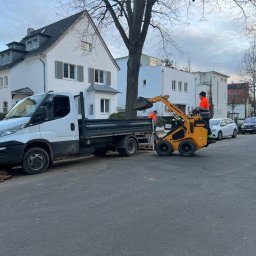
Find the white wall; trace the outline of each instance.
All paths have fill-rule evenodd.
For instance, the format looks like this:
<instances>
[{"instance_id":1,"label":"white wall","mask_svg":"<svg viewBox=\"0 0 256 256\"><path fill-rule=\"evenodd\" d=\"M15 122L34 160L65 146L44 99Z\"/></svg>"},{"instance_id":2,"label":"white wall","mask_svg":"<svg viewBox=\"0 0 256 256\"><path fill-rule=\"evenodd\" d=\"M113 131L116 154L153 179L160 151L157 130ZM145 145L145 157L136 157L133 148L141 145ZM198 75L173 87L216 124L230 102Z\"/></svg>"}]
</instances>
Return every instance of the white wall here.
<instances>
[{"instance_id":1,"label":"white wall","mask_svg":"<svg viewBox=\"0 0 256 256\"><path fill-rule=\"evenodd\" d=\"M170 101L175 104L182 104L187 106L191 108L195 106L195 75L186 72L173 69L169 67L161 66L143 66L140 68L139 79L138 96L149 98L154 97L159 95L170 94ZM118 73L118 89L122 94L118 94L118 108L125 108L126 97L127 75L127 58L120 58L116 60L121 70ZM169 115L169 112L165 112L164 108L165 106L160 102L155 104L152 108L145 111L138 111L138 115L147 115L153 110L157 110L160 116L164 116ZM171 91L172 85L172 80L176 80L178 85L178 81L182 81L182 91L178 91L178 87L176 91ZM188 92L184 92L184 82L188 82ZM143 80L146 80L146 84L144 84Z\"/></svg>"},{"instance_id":2,"label":"white wall","mask_svg":"<svg viewBox=\"0 0 256 256\"><path fill-rule=\"evenodd\" d=\"M3 112L3 102L6 101L8 102L8 108L10 109L12 106L11 92L9 78L10 74L9 76L9 70L2 70L4 71L0 71L0 77L3 77L3 80L6 75L8 78L8 86L6 89L3 85L3 88L0 89L0 112Z\"/></svg>"},{"instance_id":3,"label":"white wall","mask_svg":"<svg viewBox=\"0 0 256 256\"><path fill-rule=\"evenodd\" d=\"M163 72L164 76L164 80L163 85L164 85L163 94L167 94L170 95L170 101L175 104L184 105L186 105L186 113L187 113L196 107L195 95L196 93L196 87L195 80L196 76L193 74L168 67L162 67ZM175 80L176 82L176 90L172 90L172 81ZM181 81L182 83L182 89L180 92L178 89L178 82ZM187 83L187 92L185 91L184 90L184 83Z\"/></svg>"},{"instance_id":4,"label":"white wall","mask_svg":"<svg viewBox=\"0 0 256 256\"><path fill-rule=\"evenodd\" d=\"M111 72L111 87L117 89L117 68L112 61L106 51L103 45L95 33L91 32L92 28L85 32L90 34L87 37L83 36L84 31L84 27L86 27L85 21L81 21L76 24L77 25L64 36L61 41L57 44L48 52L47 57L47 84L49 90L64 90L76 94L83 89L87 89L89 85L88 80L88 68L92 68L99 69ZM55 61L60 61L71 64L80 65L84 66L84 82L78 82L74 80L62 79L55 79ZM83 51L80 47L81 43L81 39L93 44L92 52Z\"/></svg>"},{"instance_id":5,"label":"white wall","mask_svg":"<svg viewBox=\"0 0 256 256\"><path fill-rule=\"evenodd\" d=\"M212 72L203 73L199 72L196 72L195 74L197 78L197 84L196 93L197 103L198 105L200 100L198 95L201 91L205 91L207 93L207 97L209 97L210 84L212 84L212 95L214 107L214 118L223 117L227 117L227 78L225 77Z\"/></svg>"}]
</instances>

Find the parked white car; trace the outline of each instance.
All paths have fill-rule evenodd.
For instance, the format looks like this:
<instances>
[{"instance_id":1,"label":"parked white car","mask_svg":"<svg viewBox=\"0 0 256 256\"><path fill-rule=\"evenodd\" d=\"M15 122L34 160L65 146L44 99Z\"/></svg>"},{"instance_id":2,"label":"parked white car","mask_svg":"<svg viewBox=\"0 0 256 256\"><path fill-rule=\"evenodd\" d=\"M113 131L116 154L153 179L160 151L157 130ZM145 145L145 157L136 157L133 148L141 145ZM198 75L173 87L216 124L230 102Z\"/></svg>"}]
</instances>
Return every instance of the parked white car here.
<instances>
[{"instance_id":1,"label":"parked white car","mask_svg":"<svg viewBox=\"0 0 256 256\"><path fill-rule=\"evenodd\" d=\"M232 119L228 118L216 118L210 120L210 127L214 138L220 140L225 137L230 137L234 138L237 136L238 128L236 124Z\"/></svg>"}]
</instances>

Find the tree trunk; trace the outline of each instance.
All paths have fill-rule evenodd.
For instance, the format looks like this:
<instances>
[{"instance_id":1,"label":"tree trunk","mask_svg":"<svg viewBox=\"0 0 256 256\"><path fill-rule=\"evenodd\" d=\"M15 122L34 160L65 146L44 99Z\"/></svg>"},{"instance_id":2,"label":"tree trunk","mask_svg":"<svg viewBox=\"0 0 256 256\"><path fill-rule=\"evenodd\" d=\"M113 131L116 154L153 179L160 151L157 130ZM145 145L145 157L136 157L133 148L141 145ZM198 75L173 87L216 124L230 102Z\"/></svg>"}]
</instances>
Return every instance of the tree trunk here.
<instances>
[{"instance_id":1,"label":"tree trunk","mask_svg":"<svg viewBox=\"0 0 256 256\"><path fill-rule=\"evenodd\" d=\"M136 118L137 116L137 110L134 109L134 105L137 99L138 95L138 83L140 66L141 52L141 50L137 48L137 49L133 50L133 49L129 50L129 56L127 64L127 83L126 102L126 106L125 117L128 118Z\"/></svg>"}]
</instances>

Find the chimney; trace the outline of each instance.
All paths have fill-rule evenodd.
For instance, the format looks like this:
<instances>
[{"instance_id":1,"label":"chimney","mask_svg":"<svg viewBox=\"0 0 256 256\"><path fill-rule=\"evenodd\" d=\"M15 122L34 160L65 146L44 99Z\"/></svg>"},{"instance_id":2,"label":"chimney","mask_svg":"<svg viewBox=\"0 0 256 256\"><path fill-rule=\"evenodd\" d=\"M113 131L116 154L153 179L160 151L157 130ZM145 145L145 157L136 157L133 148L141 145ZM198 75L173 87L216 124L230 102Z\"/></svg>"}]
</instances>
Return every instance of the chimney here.
<instances>
[{"instance_id":1,"label":"chimney","mask_svg":"<svg viewBox=\"0 0 256 256\"><path fill-rule=\"evenodd\" d=\"M33 28L27 28L27 36L28 36L35 30Z\"/></svg>"}]
</instances>

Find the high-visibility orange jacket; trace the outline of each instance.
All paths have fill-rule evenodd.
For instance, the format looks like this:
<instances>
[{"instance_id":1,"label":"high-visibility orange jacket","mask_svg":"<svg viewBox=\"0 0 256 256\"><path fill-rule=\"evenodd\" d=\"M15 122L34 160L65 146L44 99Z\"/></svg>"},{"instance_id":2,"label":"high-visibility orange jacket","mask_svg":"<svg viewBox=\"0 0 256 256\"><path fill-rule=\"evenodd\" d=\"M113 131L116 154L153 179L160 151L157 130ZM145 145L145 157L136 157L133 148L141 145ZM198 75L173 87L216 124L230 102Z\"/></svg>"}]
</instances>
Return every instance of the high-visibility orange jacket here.
<instances>
[{"instance_id":1,"label":"high-visibility orange jacket","mask_svg":"<svg viewBox=\"0 0 256 256\"><path fill-rule=\"evenodd\" d=\"M206 97L202 97L200 103L199 102L199 107L203 110L209 110L210 106L208 99Z\"/></svg>"},{"instance_id":2,"label":"high-visibility orange jacket","mask_svg":"<svg viewBox=\"0 0 256 256\"><path fill-rule=\"evenodd\" d=\"M155 113L153 111L151 114L149 114L148 118L154 119L153 120L155 123L157 121L157 117Z\"/></svg>"}]
</instances>

